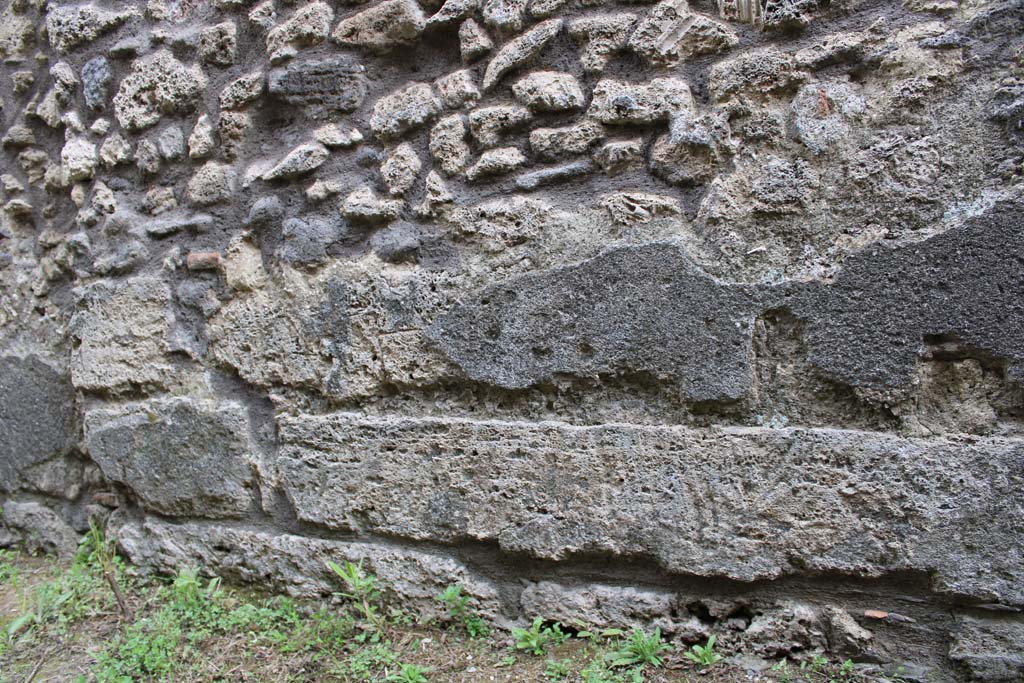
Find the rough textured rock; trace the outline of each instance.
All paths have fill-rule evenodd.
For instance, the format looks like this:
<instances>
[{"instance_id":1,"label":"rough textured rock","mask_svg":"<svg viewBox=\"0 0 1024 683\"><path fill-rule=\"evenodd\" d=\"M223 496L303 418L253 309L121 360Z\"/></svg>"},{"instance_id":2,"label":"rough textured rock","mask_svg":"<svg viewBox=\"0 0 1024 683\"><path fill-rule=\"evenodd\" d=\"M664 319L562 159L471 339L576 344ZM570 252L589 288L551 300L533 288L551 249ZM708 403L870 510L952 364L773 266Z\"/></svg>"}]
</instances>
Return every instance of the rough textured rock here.
<instances>
[{"instance_id":1,"label":"rough textured rock","mask_svg":"<svg viewBox=\"0 0 1024 683\"><path fill-rule=\"evenodd\" d=\"M419 551L397 549L381 544L322 540L282 533L267 533L241 528L203 524L172 525L156 520L149 520L142 524L128 522L119 527L119 542L132 560L156 570L171 572L184 563L217 569L236 580L273 586L297 596L319 597L336 590L337 577L328 569L327 562L364 561L366 569L376 575L389 590L430 614L439 614L435 596L452 582L458 582L473 600L472 606L493 618L498 617L497 589L456 560Z\"/></svg>"},{"instance_id":2,"label":"rough textured rock","mask_svg":"<svg viewBox=\"0 0 1024 683\"><path fill-rule=\"evenodd\" d=\"M0 358L0 455L0 490L10 491L16 488L20 474L39 462L65 454L72 448L77 439L77 410L73 388L68 377L36 357L21 358L5 356Z\"/></svg>"},{"instance_id":3,"label":"rough textured rock","mask_svg":"<svg viewBox=\"0 0 1024 683\"><path fill-rule=\"evenodd\" d=\"M661 0L638 24L628 41L628 46L650 62L663 67L670 67L699 54L718 52L733 46L739 41L737 35L724 24L700 14L689 7L688 0Z\"/></svg>"},{"instance_id":4,"label":"rough textured rock","mask_svg":"<svg viewBox=\"0 0 1024 683\"><path fill-rule=\"evenodd\" d=\"M426 19L417 3L413 0L383 0L383 1L342 20L333 31L332 38L343 45L357 46L376 51L387 51L399 45L410 43L422 32L426 24Z\"/></svg>"},{"instance_id":5,"label":"rough textured rock","mask_svg":"<svg viewBox=\"0 0 1024 683\"><path fill-rule=\"evenodd\" d=\"M270 73L268 89L271 94L289 103L307 106L318 106L343 112L353 111L364 101L366 90L363 66L353 60L341 56L325 60L312 60L294 63L285 68L275 70Z\"/></svg>"},{"instance_id":6,"label":"rough textured rock","mask_svg":"<svg viewBox=\"0 0 1024 683\"><path fill-rule=\"evenodd\" d=\"M71 360L71 374L74 385L80 389L119 391L142 385L163 385L174 376L174 367L165 353L171 328L171 315L167 306L170 295L169 287L158 279L138 278L114 282L100 282L83 288L79 295L78 309L71 321L71 333L78 344Z\"/></svg>"},{"instance_id":7,"label":"rough textured rock","mask_svg":"<svg viewBox=\"0 0 1024 683\"><path fill-rule=\"evenodd\" d=\"M751 389L750 342L755 315L782 306L807 323L808 359L825 374L851 385L874 389L896 389L909 383L926 339L945 339L1008 363L1008 375L1018 378L1024 358L1021 312L1010 303L1023 293L1013 274L1017 257L1024 249L1016 227L1016 211L1009 207L917 246L878 248L850 259L835 282L756 287L718 283L700 270L675 246L655 245L610 251L586 263L528 276L489 288L439 321L433 333L443 348L471 377L509 388L525 387L563 373L582 375L640 373L677 384L686 397L698 401L738 399ZM897 273L903 289L899 302L891 301L887 293ZM941 264L941 282L934 276ZM625 291L611 285L629 284Z\"/></svg>"},{"instance_id":8,"label":"rough textured rock","mask_svg":"<svg viewBox=\"0 0 1024 683\"><path fill-rule=\"evenodd\" d=\"M10 500L5 502L0 510L3 514L4 525L19 533L22 542L28 550L55 553L65 560L72 559L78 547L79 535L56 511L37 502L31 501L22 502Z\"/></svg>"},{"instance_id":9,"label":"rough textured rock","mask_svg":"<svg viewBox=\"0 0 1024 683\"><path fill-rule=\"evenodd\" d=\"M96 511L95 495L117 505L109 530L145 571L196 563L228 576L315 596L334 591L324 560L367 557L385 586L431 609L440 586L459 579L499 625L582 618L605 627L660 629L682 645L717 636L722 653L749 667L821 653L930 683L1020 679L1021 461L1024 416L1021 210L1024 205L1024 5L1017 0L767 1L484 0L13 2L0 9L0 502L18 524L0 519L0 540L66 549Z\"/></svg>"},{"instance_id":10,"label":"rough textured rock","mask_svg":"<svg viewBox=\"0 0 1024 683\"><path fill-rule=\"evenodd\" d=\"M563 24L562 19L550 19L537 25L508 43L499 50L487 65L483 78L482 87L485 91L491 90L505 74L528 63L537 56L556 35L561 31Z\"/></svg>"},{"instance_id":11,"label":"rough textured rock","mask_svg":"<svg viewBox=\"0 0 1024 683\"><path fill-rule=\"evenodd\" d=\"M399 91L380 98L374 105L370 121L370 127L379 137L386 138L396 137L417 128L436 116L441 110L440 103L429 85L424 83L417 83L408 86Z\"/></svg>"},{"instance_id":12,"label":"rough textured rock","mask_svg":"<svg viewBox=\"0 0 1024 683\"><path fill-rule=\"evenodd\" d=\"M1024 675L1024 657L1020 649L1020 643L1024 641L1024 624L1012 621L987 621L965 616L959 619L958 627L949 651L951 659L965 667L972 679L976 681L1005 683L1018 680Z\"/></svg>"},{"instance_id":13,"label":"rough textured rock","mask_svg":"<svg viewBox=\"0 0 1024 683\"><path fill-rule=\"evenodd\" d=\"M555 560L579 554L648 555L667 571L748 581L778 577L805 570L879 574L903 570L934 572L936 589L982 599L998 594L1013 604L1024 604L1014 554L992 542L1010 532L1016 503L1007 498L1018 484L1023 451L1014 441L922 441L840 430L729 429L704 431L681 428L510 423L437 418L377 419L348 414L281 418L281 482L300 519L341 529L372 531L417 539L495 541L505 550ZM1004 497L1010 506L999 527L991 524L988 496ZM596 501L605 501L606 516L594 520L589 511ZM631 444L627 470L623 466L619 444ZM661 514L657 532L644 532L654 514ZM944 468L951 458L958 463L954 474Z\"/></svg>"},{"instance_id":14,"label":"rough textured rock","mask_svg":"<svg viewBox=\"0 0 1024 683\"><path fill-rule=\"evenodd\" d=\"M140 130L156 124L164 113L175 113L190 108L206 87L207 78L197 66L188 67L181 63L168 50L161 50L148 57L135 62L132 72L122 80L118 91L113 100L116 117L121 126L128 130Z\"/></svg>"},{"instance_id":15,"label":"rough textured rock","mask_svg":"<svg viewBox=\"0 0 1024 683\"><path fill-rule=\"evenodd\" d=\"M59 52L66 52L82 44L96 40L99 36L112 30L132 18L140 15L137 9L129 7L119 12L99 8L91 4L55 6L49 8L46 15L46 29L52 46Z\"/></svg>"},{"instance_id":16,"label":"rough textured rock","mask_svg":"<svg viewBox=\"0 0 1024 683\"><path fill-rule=\"evenodd\" d=\"M86 413L84 422L86 451L99 466L106 477L127 487L137 496L144 508L168 516L229 517L243 515L249 509L252 459L248 442L248 426L244 408L240 405L222 401L215 404L184 398L160 399L108 409L93 410Z\"/></svg>"}]
</instances>

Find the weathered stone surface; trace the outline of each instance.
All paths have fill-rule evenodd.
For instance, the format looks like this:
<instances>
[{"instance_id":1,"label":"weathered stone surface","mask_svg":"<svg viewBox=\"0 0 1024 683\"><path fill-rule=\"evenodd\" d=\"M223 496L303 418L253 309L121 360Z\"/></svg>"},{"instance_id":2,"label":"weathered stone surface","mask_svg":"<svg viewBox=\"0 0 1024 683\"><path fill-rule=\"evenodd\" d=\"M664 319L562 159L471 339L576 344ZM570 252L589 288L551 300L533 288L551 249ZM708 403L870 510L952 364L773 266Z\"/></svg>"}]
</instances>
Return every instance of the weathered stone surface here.
<instances>
[{"instance_id":1,"label":"weathered stone surface","mask_svg":"<svg viewBox=\"0 0 1024 683\"><path fill-rule=\"evenodd\" d=\"M107 478L125 485L146 509L165 515L211 517L238 516L248 511L251 501L251 459L248 442L248 423L242 405L222 401L215 404L187 398L159 399L112 408L92 410L85 414L85 448Z\"/></svg>"},{"instance_id":2,"label":"weathered stone surface","mask_svg":"<svg viewBox=\"0 0 1024 683\"><path fill-rule=\"evenodd\" d=\"M1021 584L1019 448L1024 426L1020 196L1024 103L1019 0L881 2L618 0L244 0L124 2L13 0L0 7L2 150L0 196L0 390L1 487L8 502L37 504L22 517L60 541L59 523L82 529L99 490L111 485L142 563L246 567L237 576L330 592L320 550L353 542L459 560L493 581L502 618L525 624L530 616L656 629L688 644L716 635L722 652L742 668L819 652L938 683L1018 674L1011 649ZM109 482L81 438L85 412L126 448L105 450ZM447 581L410 563L388 574L432 598ZM180 451L193 459L157 458L156 429ZM245 464L205 486L220 457ZM33 535L0 522L0 545ZM342 462L356 474L320 476Z\"/></svg>"},{"instance_id":3,"label":"weathered stone surface","mask_svg":"<svg viewBox=\"0 0 1024 683\"><path fill-rule=\"evenodd\" d=\"M313 142L301 145L290 151L275 165L261 176L265 180L280 180L307 174L322 165L331 154L322 144Z\"/></svg>"},{"instance_id":4,"label":"weathered stone surface","mask_svg":"<svg viewBox=\"0 0 1024 683\"><path fill-rule=\"evenodd\" d=\"M671 67L696 55L718 52L738 44L738 36L724 24L700 14L689 8L688 0L663 0L652 8L647 16L641 20L629 39L628 46L653 64L665 67Z\"/></svg>"},{"instance_id":5,"label":"weathered stone surface","mask_svg":"<svg viewBox=\"0 0 1024 683\"><path fill-rule=\"evenodd\" d=\"M504 174L522 166L528 162L526 157L517 147L503 147L485 150L474 164L466 170L466 177L470 180L476 180L483 177Z\"/></svg>"},{"instance_id":6,"label":"weathered stone surface","mask_svg":"<svg viewBox=\"0 0 1024 683\"><path fill-rule=\"evenodd\" d=\"M675 381L684 395L695 401L738 399L750 390L750 331L756 314L782 305L806 322L809 358L822 372L849 385L889 390L909 383L925 339L933 335L1008 361L1011 378L1020 376L1024 347L1019 331L1024 320L1012 302L1022 287L1011 275L1024 246L1015 228L1015 210L1007 206L958 230L950 231L920 245L876 250L850 259L832 284L811 283L759 288L717 283L701 271L675 246L658 245L612 250L582 265L560 268L493 286L440 320L433 334L442 347L473 378L509 388L525 387L563 373L591 376L596 374L647 373L661 381ZM899 272L902 297L892 300L889 282ZM941 285L935 283L938 264L942 264Z\"/></svg>"},{"instance_id":7,"label":"weathered stone surface","mask_svg":"<svg viewBox=\"0 0 1024 683\"><path fill-rule=\"evenodd\" d=\"M550 112L569 111L582 108L585 102L585 97L576 78L570 74L559 72L534 72L516 82L512 87L514 96L519 102L533 111Z\"/></svg>"},{"instance_id":8,"label":"weathered stone surface","mask_svg":"<svg viewBox=\"0 0 1024 683\"><path fill-rule=\"evenodd\" d=\"M237 49L237 27L233 21L227 21L204 29L200 32L199 43L199 55L204 62L221 67L229 66L235 62Z\"/></svg>"},{"instance_id":9,"label":"weathered stone surface","mask_svg":"<svg viewBox=\"0 0 1024 683\"><path fill-rule=\"evenodd\" d=\"M596 143L604 137L605 133L603 126L595 121L589 120L564 128L538 128L531 131L529 137L530 149L542 159L550 160L563 156L576 155L585 153Z\"/></svg>"},{"instance_id":10,"label":"weathered stone surface","mask_svg":"<svg viewBox=\"0 0 1024 683\"><path fill-rule=\"evenodd\" d=\"M71 319L70 333L77 343L71 358L71 376L75 387L89 391L126 391L130 389L166 386L176 372L166 354L171 326L171 314L169 308L170 291L166 284L155 278L144 277L112 282L98 282L83 288L78 295L78 310Z\"/></svg>"},{"instance_id":11,"label":"weathered stone surface","mask_svg":"<svg viewBox=\"0 0 1024 683\"><path fill-rule=\"evenodd\" d=\"M543 186L567 181L593 172L597 168L589 158L521 174L516 179L516 186L523 190L530 191Z\"/></svg>"},{"instance_id":12,"label":"weathered stone surface","mask_svg":"<svg viewBox=\"0 0 1024 683\"><path fill-rule=\"evenodd\" d=\"M46 16L46 27L51 45L59 52L66 52L85 43L90 42L140 14L138 10L131 6L119 12L98 8L90 3L80 5L54 5L49 7Z\"/></svg>"},{"instance_id":13,"label":"weathered stone surface","mask_svg":"<svg viewBox=\"0 0 1024 683\"><path fill-rule=\"evenodd\" d=\"M483 78L482 87L485 92L491 90L507 73L528 63L537 56L562 29L563 23L562 19L550 19L539 24L504 45L495 55L487 65Z\"/></svg>"},{"instance_id":14,"label":"weathered stone surface","mask_svg":"<svg viewBox=\"0 0 1024 683\"><path fill-rule=\"evenodd\" d=\"M472 71L468 69L461 69L436 80L435 84L445 106L451 109L456 109L474 104L480 99L480 94L477 88Z\"/></svg>"},{"instance_id":15,"label":"weathered stone surface","mask_svg":"<svg viewBox=\"0 0 1024 683\"><path fill-rule=\"evenodd\" d=\"M271 63L278 63L295 56L300 48L309 47L322 43L328 36L334 15L333 9L325 2L311 2L297 10L287 21L270 29L266 38L267 50ZM265 22L268 26L273 24L273 19L266 14L260 12L258 7L250 16L250 20L256 19L257 24Z\"/></svg>"},{"instance_id":16,"label":"weathered stone surface","mask_svg":"<svg viewBox=\"0 0 1024 683\"><path fill-rule=\"evenodd\" d=\"M418 177L422 166L422 162L412 146L407 143L402 143L388 157L381 166L381 176L390 193L394 195L402 195L410 190Z\"/></svg>"},{"instance_id":17,"label":"weathered stone surface","mask_svg":"<svg viewBox=\"0 0 1024 683\"><path fill-rule=\"evenodd\" d=\"M567 32L581 46L580 61L587 71L598 72L603 71L611 57L626 47L628 39L637 21L637 15L627 13L603 15L591 15L568 22Z\"/></svg>"},{"instance_id":18,"label":"weathered stone surface","mask_svg":"<svg viewBox=\"0 0 1024 683\"><path fill-rule=\"evenodd\" d=\"M235 109L242 108L258 100L263 94L265 78L263 72L254 72L240 77L232 82L221 91L219 101L221 108L228 109Z\"/></svg>"},{"instance_id":19,"label":"weathered stone surface","mask_svg":"<svg viewBox=\"0 0 1024 683\"><path fill-rule=\"evenodd\" d=\"M527 4L527 0L483 0L481 14L486 25L500 32L508 33L518 31L523 28Z\"/></svg>"},{"instance_id":20,"label":"weathered stone surface","mask_svg":"<svg viewBox=\"0 0 1024 683\"><path fill-rule=\"evenodd\" d=\"M194 102L205 89L208 79L198 67L187 67L176 59L169 50L160 50L152 55L136 61L130 73L121 82L118 92L114 98L114 111L120 125L128 130L140 130L156 124L164 113L175 113L187 110L194 106Z\"/></svg>"},{"instance_id":21,"label":"weathered stone surface","mask_svg":"<svg viewBox=\"0 0 1024 683\"><path fill-rule=\"evenodd\" d=\"M503 135L531 121L533 117L529 110L524 107L513 105L498 105L473 110L468 117L469 128L473 136L482 147L492 147L500 143Z\"/></svg>"},{"instance_id":22,"label":"weathered stone surface","mask_svg":"<svg viewBox=\"0 0 1024 683\"><path fill-rule=\"evenodd\" d=\"M415 83L379 99L374 105L370 121L371 128L380 138L393 138L419 127L435 117L441 110L440 103L429 85L424 83Z\"/></svg>"},{"instance_id":23,"label":"weathered stone surface","mask_svg":"<svg viewBox=\"0 0 1024 683\"><path fill-rule=\"evenodd\" d=\"M676 115L692 115L696 108L689 87L684 81L674 78L658 78L644 84L634 84L608 79L601 81L595 86L588 114L599 122L610 124L645 124L666 120Z\"/></svg>"},{"instance_id":24,"label":"weathered stone surface","mask_svg":"<svg viewBox=\"0 0 1024 683\"><path fill-rule=\"evenodd\" d=\"M427 614L439 615L443 609L433 598L451 583L459 583L472 600L471 606L491 619L500 619L497 588L456 560L426 552L397 548L382 544L323 540L283 533L271 533L229 526L191 523L175 525L150 518L143 523L127 522L116 529L117 541L132 561L165 573L173 573L178 567L192 565L199 566L231 579L277 588L296 596L316 598L338 590L338 578L328 567L327 560L338 563L363 561L365 569L378 577L386 588Z\"/></svg>"},{"instance_id":25,"label":"weathered stone surface","mask_svg":"<svg viewBox=\"0 0 1024 683\"><path fill-rule=\"evenodd\" d=\"M291 104L322 107L343 112L353 111L361 105L366 95L365 67L348 57L334 57L329 59L298 62L270 72L268 88L270 94Z\"/></svg>"},{"instance_id":26,"label":"weathered stone surface","mask_svg":"<svg viewBox=\"0 0 1024 683\"><path fill-rule=\"evenodd\" d=\"M0 356L0 490L11 492L18 488L20 474L33 465L68 452L77 440L77 409L74 391L69 378L36 357L21 358L10 356Z\"/></svg>"},{"instance_id":27,"label":"weathered stone surface","mask_svg":"<svg viewBox=\"0 0 1024 683\"><path fill-rule=\"evenodd\" d=\"M449 24L466 18L474 13L479 6L479 0L446 0L441 6L427 21L427 27Z\"/></svg>"},{"instance_id":28,"label":"weathered stone surface","mask_svg":"<svg viewBox=\"0 0 1024 683\"><path fill-rule=\"evenodd\" d=\"M208 334L213 355L219 362L234 368L242 378L253 384L266 387L278 384L301 387L319 388L328 374L331 360L322 353L321 340L344 340L347 334L347 311L334 312L318 310L321 295L301 280L297 274L289 270L284 275L284 281L235 298L221 308L208 324Z\"/></svg>"},{"instance_id":29,"label":"weathered stone surface","mask_svg":"<svg viewBox=\"0 0 1024 683\"><path fill-rule=\"evenodd\" d=\"M493 43L486 31L476 22L471 18L466 20L460 25L459 34L461 56L463 61L469 63L490 52L493 47Z\"/></svg>"},{"instance_id":30,"label":"weathered stone surface","mask_svg":"<svg viewBox=\"0 0 1024 683\"><path fill-rule=\"evenodd\" d=\"M330 219L318 216L304 216L285 220L282 226L282 242L277 251L277 256L286 262L309 265L323 263L327 258L327 248L341 237L340 220L335 216Z\"/></svg>"},{"instance_id":31,"label":"weathered stone surface","mask_svg":"<svg viewBox=\"0 0 1024 683\"><path fill-rule=\"evenodd\" d=\"M100 110L105 107L108 96L108 89L113 77L108 60L101 55L86 62L81 71L81 79L83 87L83 93L87 106L95 110Z\"/></svg>"},{"instance_id":32,"label":"weathered stone surface","mask_svg":"<svg viewBox=\"0 0 1024 683\"><path fill-rule=\"evenodd\" d=\"M624 425L581 426L435 418L375 418L349 414L280 418L280 480L300 519L346 530L361 530L451 542L473 539L497 542L505 551L552 559L599 553L649 557L670 572L752 581L810 571L880 576L893 571L913 570L934 573L936 590L983 599L998 595L1004 601L1022 605L1020 543L1013 530L1022 502L1012 493L1019 487L1024 450L1015 440L918 440L841 430L644 427ZM1004 510L993 518L991 500L1003 500Z\"/></svg>"},{"instance_id":33,"label":"weathered stone surface","mask_svg":"<svg viewBox=\"0 0 1024 683\"><path fill-rule=\"evenodd\" d=\"M415 0L384 0L341 21L334 30L332 38L343 45L356 46L380 52L387 51L397 46L410 43L422 32L426 25L426 18Z\"/></svg>"},{"instance_id":34,"label":"weathered stone surface","mask_svg":"<svg viewBox=\"0 0 1024 683\"><path fill-rule=\"evenodd\" d=\"M1020 646L1024 639L1024 623L1016 621L992 619L986 620L963 616L958 619L958 626L949 650L950 659L964 667L968 672L972 680L987 683L1010 683L1024 678L1024 655Z\"/></svg>"},{"instance_id":35,"label":"weathered stone surface","mask_svg":"<svg viewBox=\"0 0 1024 683\"><path fill-rule=\"evenodd\" d=\"M186 189L189 201L196 206L206 206L225 201L231 197L235 183L235 174L231 167L221 163L210 161L199 168L190 180Z\"/></svg>"},{"instance_id":36,"label":"weathered stone surface","mask_svg":"<svg viewBox=\"0 0 1024 683\"><path fill-rule=\"evenodd\" d=\"M54 510L34 501L24 501L8 500L3 503L2 509L4 525L19 532L21 544L31 552L55 553L63 559L70 560L78 549L79 536L63 518Z\"/></svg>"},{"instance_id":37,"label":"weathered stone surface","mask_svg":"<svg viewBox=\"0 0 1024 683\"><path fill-rule=\"evenodd\" d=\"M70 139L61 150L61 160L67 179L72 182L89 179L93 177L98 162L96 145L83 136L77 136Z\"/></svg>"},{"instance_id":38,"label":"weathered stone surface","mask_svg":"<svg viewBox=\"0 0 1024 683\"><path fill-rule=\"evenodd\" d=\"M388 222L398 217L404 205L401 199L383 199L377 196L371 188L365 186L355 190L346 197L341 206L341 214L350 221L370 223Z\"/></svg>"},{"instance_id":39,"label":"weathered stone surface","mask_svg":"<svg viewBox=\"0 0 1024 683\"><path fill-rule=\"evenodd\" d=\"M614 250L581 265L569 266L495 285L440 320L433 333L443 349L473 378L509 388L526 387L563 372L584 375L645 373L661 381L675 381L683 394L696 401L737 399L750 390L750 332L756 310L753 297L742 288L720 285L689 262L682 251L666 244Z\"/></svg>"}]
</instances>

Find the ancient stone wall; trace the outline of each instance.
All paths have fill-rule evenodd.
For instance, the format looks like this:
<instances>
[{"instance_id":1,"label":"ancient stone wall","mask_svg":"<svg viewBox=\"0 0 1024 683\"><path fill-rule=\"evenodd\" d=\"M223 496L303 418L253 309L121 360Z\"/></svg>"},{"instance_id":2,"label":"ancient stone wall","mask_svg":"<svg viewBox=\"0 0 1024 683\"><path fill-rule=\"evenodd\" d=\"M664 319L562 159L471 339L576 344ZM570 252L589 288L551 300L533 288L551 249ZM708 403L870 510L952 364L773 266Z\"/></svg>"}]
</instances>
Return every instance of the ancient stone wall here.
<instances>
[{"instance_id":1,"label":"ancient stone wall","mask_svg":"<svg viewBox=\"0 0 1024 683\"><path fill-rule=\"evenodd\" d=\"M6 0L0 4L0 202L0 540L68 552L91 516L103 519L127 556L143 568L166 572L185 565L309 597L335 590L325 561L363 558L391 591L427 611L441 586L460 581L480 611L501 627L539 616L611 626L655 626L684 643L717 635L722 652L769 659L818 651L903 669L908 681L1019 681L1024 669L1024 3L1013 0L154 0L147 2Z\"/></svg>"}]
</instances>

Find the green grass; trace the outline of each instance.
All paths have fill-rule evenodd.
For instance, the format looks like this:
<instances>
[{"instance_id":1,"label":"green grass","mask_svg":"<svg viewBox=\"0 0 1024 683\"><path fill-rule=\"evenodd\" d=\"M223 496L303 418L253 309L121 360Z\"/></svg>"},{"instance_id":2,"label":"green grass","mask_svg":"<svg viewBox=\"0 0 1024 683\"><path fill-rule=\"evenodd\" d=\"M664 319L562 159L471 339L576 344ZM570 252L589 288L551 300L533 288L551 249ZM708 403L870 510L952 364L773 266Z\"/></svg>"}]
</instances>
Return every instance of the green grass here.
<instances>
[{"instance_id":1,"label":"green grass","mask_svg":"<svg viewBox=\"0 0 1024 683\"><path fill-rule=\"evenodd\" d=\"M437 622L386 600L388 590L363 564L334 565L338 591L330 601L312 601L257 594L224 586L218 578L205 577L197 568L183 568L173 577L145 578L124 562L96 527L86 537L73 561L65 567L4 550L0 557L0 683L27 680L43 665L54 668L36 679L99 683L238 681L265 683L338 683L462 681L467 683L564 681L574 683L736 683L746 676L719 659L714 641L689 649L664 642L659 631L591 629L581 622L573 622L571 631L541 617L511 633L490 632L462 586L452 583L434 598L446 615ZM852 662L840 664L816 655L800 663L781 663L770 678L780 682L869 681L855 672Z\"/></svg>"}]
</instances>

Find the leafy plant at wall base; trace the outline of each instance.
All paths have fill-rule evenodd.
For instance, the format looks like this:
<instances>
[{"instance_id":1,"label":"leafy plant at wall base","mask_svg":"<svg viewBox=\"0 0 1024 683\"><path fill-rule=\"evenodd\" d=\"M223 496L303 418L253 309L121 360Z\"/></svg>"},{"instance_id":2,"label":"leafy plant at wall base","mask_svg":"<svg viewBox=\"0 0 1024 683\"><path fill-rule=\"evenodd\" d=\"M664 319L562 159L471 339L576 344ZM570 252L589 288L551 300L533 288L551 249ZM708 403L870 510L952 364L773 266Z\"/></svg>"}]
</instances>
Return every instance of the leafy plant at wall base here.
<instances>
[{"instance_id":1,"label":"leafy plant at wall base","mask_svg":"<svg viewBox=\"0 0 1024 683\"><path fill-rule=\"evenodd\" d=\"M547 660L543 674L546 678L553 681L563 679L569 676L571 660L566 659L561 661L553 660Z\"/></svg>"},{"instance_id":2,"label":"leafy plant at wall base","mask_svg":"<svg viewBox=\"0 0 1024 683\"><path fill-rule=\"evenodd\" d=\"M400 671L396 674L390 676L385 680L400 683L427 683L427 679L426 674L428 670L413 664L402 664Z\"/></svg>"},{"instance_id":3,"label":"leafy plant at wall base","mask_svg":"<svg viewBox=\"0 0 1024 683\"><path fill-rule=\"evenodd\" d=\"M617 667L632 666L649 664L655 667L660 667L664 664L660 654L672 648L662 640L660 631L657 627L652 635L648 635L638 628L634 628L630 637L619 649L611 655L611 667Z\"/></svg>"},{"instance_id":4,"label":"leafy plant at wall base","mask_svg":"<svg viewBox=\"0 0 1024 683\"><path fill-rule=\"evenodd\" d=\"M513 628L512 632L516 649L525 650L535 655L546 655L548 645L553 643L557 639L556 632L551 628L543 625L544 621L543 617L536 617L529 629ZM563 637L562 643L566 637L559 628L557 633Z\"/></svg>"},{"instance_id":5,"label":"leafy plant at wall base","mask_svg":"<svg viewBox=\"0 0 1024 683\"><path fill-rule=\"evenodd\" d=\"M694 644L691 648L691 650L684 653L685 657L701 667L709 667L723 659L722 655L714 652L714 648L716 640L716 635L711 635L705 645Z\"/></svg>"},{"instance_id":6,"label":"leafy plant at wall base","mask_svg":"<svg viewBox=\"0 0 1024 683\"><path fill-rule=\"evenodd\" d=\"M456 621L461 622L469 636L476 638L487 635L489 630L484 620L471 612L468 605L470 597L462 593L462 586L458 584L448 585L442 593L434 599L446 605L449 617Z\"/></svg>"},{"instance_id":7,"label":"leafy plant at wall base","mask_svg":"<svg viewBox=\"0 0 1024 683\"><path fill-rule=\"evenodd\" d=\"M377 579L374 575L364 571L361 561L357 564L347 561L341 566L328 560L328 567L339 576L348 588L348 592L338 594L352 600L368 622L377 627L381 626L381 620L375 603L380 600L381 595L377 585Z\"/></svg>"}]
</instances>

